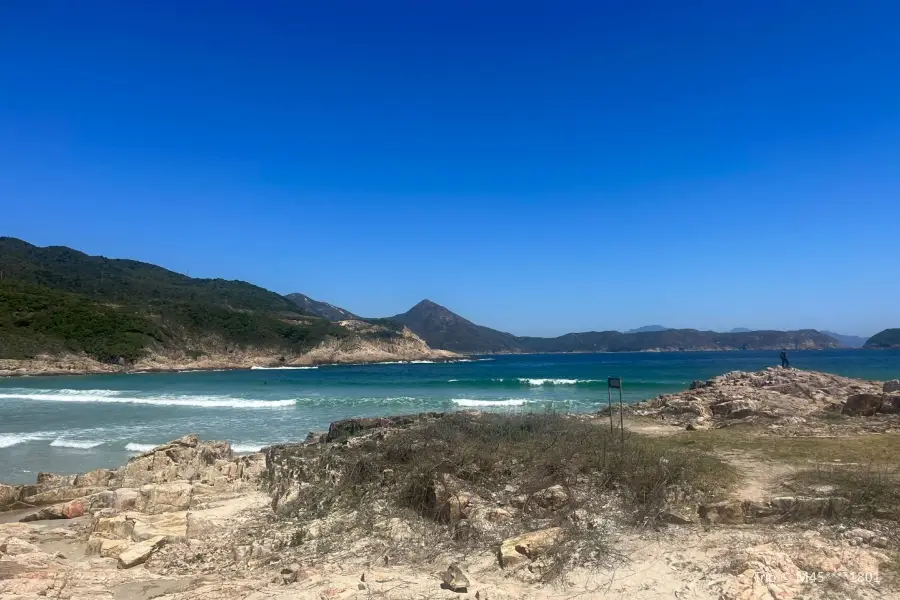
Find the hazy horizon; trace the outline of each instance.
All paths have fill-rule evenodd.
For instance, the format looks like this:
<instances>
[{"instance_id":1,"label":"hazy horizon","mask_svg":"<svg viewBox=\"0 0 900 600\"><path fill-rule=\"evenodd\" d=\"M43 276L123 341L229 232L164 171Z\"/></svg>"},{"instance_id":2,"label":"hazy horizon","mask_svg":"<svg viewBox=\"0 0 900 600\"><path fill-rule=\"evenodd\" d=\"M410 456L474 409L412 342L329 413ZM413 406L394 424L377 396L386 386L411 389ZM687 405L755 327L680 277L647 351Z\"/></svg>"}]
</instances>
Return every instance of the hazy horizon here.
<instances>
[{"instance_id":1,"label":"hazy horizon","mask_svg":"<svg viewBox=\"0 0 900 600\"><path fill-rule=\"evenodd\" d=\"M789 4L766 0L750 5L653 2L611 5L579 1L562 7L494 1L474 7L401 2L310 5L278 2L262 5L162 1L148 5L49 5L12 1L0 10L0 205L3 217L0 235L157 264L193 276L245 280L282 294L300 292L365 316L390 316L428 297L477 324L521 335L552 336L575 331L630 329L652 324L713 330L810 328L864 336L900 324L895 225L900 221L900 80L899 5Z\"/></svg>"}]
</instances>

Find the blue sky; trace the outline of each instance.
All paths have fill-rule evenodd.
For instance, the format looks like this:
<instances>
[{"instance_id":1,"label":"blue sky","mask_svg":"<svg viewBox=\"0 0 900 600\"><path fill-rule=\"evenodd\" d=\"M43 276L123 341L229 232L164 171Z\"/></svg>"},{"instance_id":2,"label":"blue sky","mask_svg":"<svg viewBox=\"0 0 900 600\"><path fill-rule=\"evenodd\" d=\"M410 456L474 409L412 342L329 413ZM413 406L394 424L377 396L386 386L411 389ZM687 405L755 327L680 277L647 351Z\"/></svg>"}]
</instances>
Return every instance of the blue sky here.
<instances>
[{"instance_id":1,"label":"blue sky","mask_svg":"<svg viewBox=\"0 0 900 600\"><path fill-rule=\"evenodd\" d=\"M866 335L900 322L900 5L894 2L392 2L86 2L0 2L0 232L42 245L63 244L94 254L145 260L196 276L244 279L282 293L299 291L367 316L395 315L426 296L482 324L522 334L543 335L660 323L678 327L822 328Z\"/></svg>"}]
</instances>

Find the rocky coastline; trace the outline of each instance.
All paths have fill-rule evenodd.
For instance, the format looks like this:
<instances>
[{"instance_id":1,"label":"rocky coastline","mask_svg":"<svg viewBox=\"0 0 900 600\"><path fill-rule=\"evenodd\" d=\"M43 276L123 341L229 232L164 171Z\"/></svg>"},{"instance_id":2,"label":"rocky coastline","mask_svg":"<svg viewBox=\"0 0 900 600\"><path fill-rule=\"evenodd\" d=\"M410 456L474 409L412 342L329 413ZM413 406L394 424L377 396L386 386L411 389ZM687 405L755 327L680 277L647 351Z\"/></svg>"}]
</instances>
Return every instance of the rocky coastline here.
<instances>
[{"instance_id":1,"label":"rocky coastline","mask_svg":"<svg viewBox=\"0 0 900 600\"><path fill-rule=\"evenodd\" d=\"M202 441L192 434L136 456L123 466L76 475L41 473L30 485L0 485L0 599L209 600L425 598L494 600L609 597L726 599L731 600L834 597L864 599L897 597L900 587L900 499L895 455L900 449L900 417L893 410L900 381L869 382L789 369L768 369L755 373L730 373L635 406L626 417L625 446L605 415L435 413L338 421L296 443L278 445L238 457L227 442Z\"/></svg>"},{"instance_id":2,"label":"rocky coastline","mask_svg":"<svg viewBox=\"0 0 900 600\"><path fill-rule=\"evenodd\" d=\"M43 356L32 359L0 359L0 377L78 375L193 371L244 370L253 368L306 367L329 365L422 361L443 362L461 359L465 356L451 352L420 347L386 346L378 344L358 343L349 348L331 344L323 345L306 354L292 356L281 353L251 350L205 355L199 358L193 358L185 353L152 354L132 364L114 364L104 363L83 355Z\"/></svg>"}]
</instances>

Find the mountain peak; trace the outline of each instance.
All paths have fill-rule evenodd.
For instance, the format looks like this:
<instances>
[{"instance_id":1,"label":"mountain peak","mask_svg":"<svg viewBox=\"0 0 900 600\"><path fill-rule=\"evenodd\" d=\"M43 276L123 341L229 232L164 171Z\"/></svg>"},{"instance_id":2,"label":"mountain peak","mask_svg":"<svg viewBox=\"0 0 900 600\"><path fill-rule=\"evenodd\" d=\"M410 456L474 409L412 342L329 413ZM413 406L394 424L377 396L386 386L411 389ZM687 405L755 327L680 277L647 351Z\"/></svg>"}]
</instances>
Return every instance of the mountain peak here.
<instances>
[{"instance_id":1,"label":"mountain peak","mask_svg":"<svg viewBox=\"0 0 900 600\"><path fill-rule=\"evenodd\" d=\"M434 309L438 309L449 310L444 307L428 299L424 299L415 305L410 310Z\"/></svg>"},{"instance_id":2,"label":"mountain peak","mask_svg":"<svg viewBox=\"0 0 900 600\"><path fill-rule=\"evenodd\" d=\"M325 302L317 301L301 293L295 293L284 296L295 304L306 314L317 317L326 319L330 321L359 320L360 317L344 309Z\"/></svg>"}]
</instances>

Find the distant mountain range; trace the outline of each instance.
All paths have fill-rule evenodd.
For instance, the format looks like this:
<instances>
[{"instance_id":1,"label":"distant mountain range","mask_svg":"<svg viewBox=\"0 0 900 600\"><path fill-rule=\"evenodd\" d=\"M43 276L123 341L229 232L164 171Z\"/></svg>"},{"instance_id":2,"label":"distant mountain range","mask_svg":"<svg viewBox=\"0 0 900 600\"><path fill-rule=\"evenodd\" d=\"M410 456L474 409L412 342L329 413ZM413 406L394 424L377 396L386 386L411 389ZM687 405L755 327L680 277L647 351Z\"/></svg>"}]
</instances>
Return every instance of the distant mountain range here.
<instances>
[{"instance_id":1,"label":"distant mountain range","mask_svg":"<svg viewBox=\"0 0 900 600\"><path fill-rule=\"evenodd\" d=\"M753 330L742 327L734 328L727 332L702 331L691 329L675 329L660 325L649 325L622 332L612 331L572 333L552 338L520 336L476 324L430 300L423 300L408 311L385 319L391 322L404 325L424 340L430 347L464 353L531 353L661 350L754 350L848 348L871 347L866 338L809 329L795 331ZM334 321L355 318L350 312L327 303L316 301L302 294L287 295L309 314ZM361 319L382 322L386 320Z\"/></svg>"},{"instance_id":2,"label":"distant mountain range","mask_svg":"<svg viewBox=\"0 0 900 600\"><path fill-rule=\"evenodd\" d=\"M88 255L66 247L38 247L17 239L0 237L0 359L29 360L42 356L82 355L104 363L123 365L152 361L173 365L186 360L220 360L235 364L252 360L313 360L309 352L330 353L318 359L333 362L362 345L379 356L400 351L421 355L434 349L468 353L537 353L651 351L816 349L860 344L863 339L806 329L797 331L734 331L725 333L651 325L628 331L590 331L551 337L519 336L473 323L434 302L425 299L406 312L383 319L363 319L345 309L299 294L281 295L245 282L192 278L152 264ZM868 348L900 347L900 330L885 330L864 343Z\"/></svg>"},{"instance_id":3,"label":"distant mountain range","mask_svg":"<svg viewBox=\"0 0 900 600\"><path fill-rule=\"evenodd\" d=\"M866 345L868 338L859 336L838 334L830 331L822 331L827 335L834 338L840 342L841 347L854 348L860 348Z\"/></svg>"},{"instance_id":4,"label":"distant mountain range","mask_svg":"<svg viewBox=\"0 0 900 600\"><path fill-rule=\"evenodd\" d=\"M389 318L408 327L432 347L463 353L539 353L644 351L745 350L808 349L834 348L839 346L838 341L816 330L786 331L755 331L739 333L722 333L689 329L668 329L661 326L651 326L625 333L614 331L572 333L552 338L519 336L478 325L429 300L424 300L406 312Z\"/></svg>"},{"instance_id":5,"label":"distant mountain range","mask_svg":"<svg viewBox=\"0 0 900 600\"><path fill-rule=\"evenodd\" d=\"M625 332L629 334L634 333L659 332L662 331L666 331L672 328L659 325L649 325L629 330Z\"/></svg>"}]
</instances>

